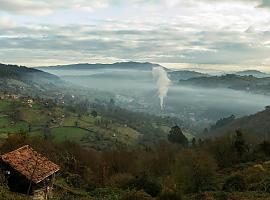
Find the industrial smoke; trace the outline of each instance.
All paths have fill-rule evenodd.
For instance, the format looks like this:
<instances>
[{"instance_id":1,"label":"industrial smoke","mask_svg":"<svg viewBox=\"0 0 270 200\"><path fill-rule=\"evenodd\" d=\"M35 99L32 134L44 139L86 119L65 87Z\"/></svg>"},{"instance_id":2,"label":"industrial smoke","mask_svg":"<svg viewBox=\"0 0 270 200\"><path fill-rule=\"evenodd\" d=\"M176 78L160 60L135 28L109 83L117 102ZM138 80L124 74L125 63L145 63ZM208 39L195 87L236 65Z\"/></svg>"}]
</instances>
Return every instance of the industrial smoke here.
<instances>
[{"instance_id":1,"label":"industrial smoke","mask_svg":"<svg viewBox=\"0 0 270 200\"><path fill-rule=\"evenodd\" d=\"M160 101L160 106L162 111L164 107L164 99L167 95L170 83L171 82L169 78L168 77L167 72L163 69L165 68L159 67L153 67L152 70L152 74L156 83L156 84L158 88L158 93Z\"/></svg>"}]
</instances>

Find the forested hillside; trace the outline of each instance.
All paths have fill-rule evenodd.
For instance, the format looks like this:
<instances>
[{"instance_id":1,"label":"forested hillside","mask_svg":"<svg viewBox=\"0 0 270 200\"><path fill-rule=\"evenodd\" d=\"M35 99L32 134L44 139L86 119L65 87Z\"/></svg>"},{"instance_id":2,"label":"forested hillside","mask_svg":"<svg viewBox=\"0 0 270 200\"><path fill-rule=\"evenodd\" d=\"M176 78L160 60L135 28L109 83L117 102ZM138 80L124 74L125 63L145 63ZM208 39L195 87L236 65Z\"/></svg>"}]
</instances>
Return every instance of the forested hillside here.
<instances>
[{"instance_id":1,"label":"forested hillside","mask_svg":"<svg viewBox=\"0 0 270 200\"><path fill-rule=\"evenodd\" d=\"M241 118L236 118L233 116L219 120L216 125L213 125L209 130L209 132L205 132L204 131L203 136L210 136L208 137L233 133L236 129L240 129L247 133L255 138L262 139L268 138L270 137L269 133L270 127L269 120L270 122L270 110L268 106L264 110L252 115L243 117Z\"/></svg>"},{"instance_id":2,"label":"forested hillside","mask_svg":"<svg viewBox=\"0 0 270 200\"><path fill-rule=\"evenodd\" d=\"M253 76L243 76L232 74L226 74L228 75L217 76L203 77L199 77L191 78L187 80L180 80L179 83L181 85L190 85L203 87L210 88L228 88L238 90L244 90L244 91L256 93L261 94L270 94L270 79L269 77L261 78L257 78Z\"/></svg>"}]
</instances>

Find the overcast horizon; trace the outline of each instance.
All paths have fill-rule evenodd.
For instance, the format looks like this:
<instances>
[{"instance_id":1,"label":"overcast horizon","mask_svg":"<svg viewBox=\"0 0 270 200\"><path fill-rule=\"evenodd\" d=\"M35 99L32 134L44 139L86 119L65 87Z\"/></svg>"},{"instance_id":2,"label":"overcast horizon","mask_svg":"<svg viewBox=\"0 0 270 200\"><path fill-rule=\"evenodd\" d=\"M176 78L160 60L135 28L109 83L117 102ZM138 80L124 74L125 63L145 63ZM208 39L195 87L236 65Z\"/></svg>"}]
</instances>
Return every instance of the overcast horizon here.
<instances>
[{"instance_id":1,"label":"overcast horizon","mask_svg":"<svg viewBox=\"0 0 270 200\"><path fill-rule=\"evenodd\" d=\"M157 63L169 68L197 69L217 71L236 71L250 69L255 69L270 72L270 0L171 0L131 0L127 1L121 0L69 0L63 1L41 0L0 0L0 63L24 65L29 67L81 63L109 63L131 61Z\"/></svg>"}]
</instances>

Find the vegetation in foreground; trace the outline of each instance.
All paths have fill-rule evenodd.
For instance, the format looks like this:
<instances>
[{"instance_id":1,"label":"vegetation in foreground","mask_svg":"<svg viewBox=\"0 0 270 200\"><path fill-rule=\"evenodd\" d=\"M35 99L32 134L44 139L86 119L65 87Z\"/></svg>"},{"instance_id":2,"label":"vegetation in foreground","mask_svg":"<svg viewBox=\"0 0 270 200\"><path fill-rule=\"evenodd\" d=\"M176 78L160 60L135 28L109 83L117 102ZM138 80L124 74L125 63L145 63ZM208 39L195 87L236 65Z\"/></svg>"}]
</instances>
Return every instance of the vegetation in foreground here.
<instances>
[{"instance_id":1,"label":"vegetation in foreground","mask_svg":"<svg viewBox=\"0 0 270 200\"><path fill-rule=\"evenodd\" d=\"M39 99L21 98L14 96L6 95L0 102L0 122L1 140L0 153L5 153L26 144L30 144L33 148L42 153L53 161L61 166L61 170L57 177L55 184L55 199L123 200L141 199L150 200L202 200L206 199L227 200L239 199L264 200L269 199L270 193L270 142L266 140L255 140L244 131L239 129L230 134L211 140L192 139L190 143L184 135L180 127L174 125L170 119L154 117L134 113L114 107L112 100L107 106L93 105L91 110L85 109L84 104L65 106L61 106L51 101ZM9 192L6 181L2 174L0 181L1 188L0 193L0 199L28 199L26 196Z\"/></svg>"},{"instance_id":2,"label":"vegetation in foreground","mask_svg":"<svg viewBox=\"0 0 270 200\"><path fill-rule=\"evenodd\" d=\"M25 144L29 144L52 160L61 166L61 170L57 177L55 184L55 199L92 199L117 200L144 199L149 200L184 199L198 200L209 199L224 200L222 199L264 200L269 199L270 191L270 141L264 141L256 143L252 142L239 130L232 136L224 136L213 140L197 141L194 139L192 145L186 147L185 143L179 144L184 140L170 140L171 142L164 141L154 145L151 145L135 149L123 148L99 151L92 148L86 148L70 141L58 142L49 139L45 139L37 137L30 137L24 134L12 134L3 142L0 148L1 154L15 149ZM8 192L5 179L2 175L1 182L1 195L7 199L28 199L26 197ZM170 132L170 135L175 133Z\"/></svg>"}]
</instances>

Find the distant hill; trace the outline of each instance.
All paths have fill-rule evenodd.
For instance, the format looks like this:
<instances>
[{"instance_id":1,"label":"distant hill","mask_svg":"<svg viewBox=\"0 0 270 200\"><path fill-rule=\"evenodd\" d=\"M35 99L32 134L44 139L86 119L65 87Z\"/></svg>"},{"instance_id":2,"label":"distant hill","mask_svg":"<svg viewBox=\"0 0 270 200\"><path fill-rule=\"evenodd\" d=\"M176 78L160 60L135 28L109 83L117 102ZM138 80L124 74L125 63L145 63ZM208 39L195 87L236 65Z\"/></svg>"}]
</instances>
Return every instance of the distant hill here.
<instances>
[{"instance_id":1,"label":"distant hill","mask_svg":"<svg viewBox=\"0 0 270 200\"><path fill-rule=\"evenodd\" d=\"M163 67L160 65L147 62L143 63L137 62L116 62L118 63L108 64L98 64L100 63L94 64L82 63L78 64L62 65L52 66L42 67L38 67L38 69L42 69L59 70L59 69L64 70L77 70L96 69L108 69L112 68L123 69L133 69L148 70L152 70L152 68L158 66Z\"/></svg>"},{"instance_id":2,"label":"distant hill","mask_svg":"<svg viewBox=\"0 0 270 200\"><path fill-rule=\"evenodd\" d=\"M240 118L235 118L237 119L230 120L230 123L226 123L225 122L223 126L216 127L208 132L205 136L218 136L229 133L233 133L235 130L240 128L243 132L253 135L257 136L259 138L263 138L267 136L269 137L270 135L270 131L269 133L270 127L270 122L269 124L270 118L270 108L266 106L265 110L262 111L252 115ZM228 119L230 118L225 118Z\"/></svg>"},{"instance_id":3,"label":"distant hill","mask_svg":"<svg viewBox=\"0 0 270 200\"><path fill-rule=\"evenodd\" d=\"M168 72L168 74L171 80L177 82L175 81L186 80L191 78L204 77L209 77L209 75L207 74L202 73L194 71L184 70L181 70L177 71L172 71Z\"/></svg>"},{"instance_id":4,"label":"distant hill","mask_svg":"<svg viewBox=\"0 0 270 200\"><path fill-rule=\"evenodd\" d=\"M199 77L193 78L186 80L181 80L180 79L179 84L184 85L189 85L202 87L213 88L228 88L238 90L242 90L255 93L264 94L270 94L270 77L263 78L259 78L252 76L241 76L233 74L226 74L228 75L217 76L203 77Z\"/></svg>"},{"instance_id":5,"label":"distant hill","mask_svg":"<svg viewBox=\"0 0 270 200\"><path fill-rule=\"evenodd\" d=\"M257 70L247 70L243 71L240 71L235 73L236 75L245 76L253 76L259 78L261 78L270 77L270 74L265 73Z\"/></svg>"},{"instance_id":6,"label":"distant hill","mask_svg":"<svg viewBox=\"0 0 270 200\"><path fill-rule=\"evenodd\" d=\"M30 68L23 66L12 65L0 64L0 91L17 92L15 93L21 94L19 93L28 94L38 94L36 93L47 91L51 89L56 89L56 85L58 85L62 84L62 81L56 76L36 69Z\"/></svg>"},{"instance_id":7,"label":"distant hill","mask_svg":"<svg viewBox=\"0 0 270 200\"><path fill-rule=\"evenodd\" d=\"M35 78L39 78L45 79L56 80L60 79L57 76L47 73L37 69L32 68L28 68L24 66L13 65L1 64L0 62L0 78L10 78L24 80L35 80Z\"/></svg>"}]
</instances>

